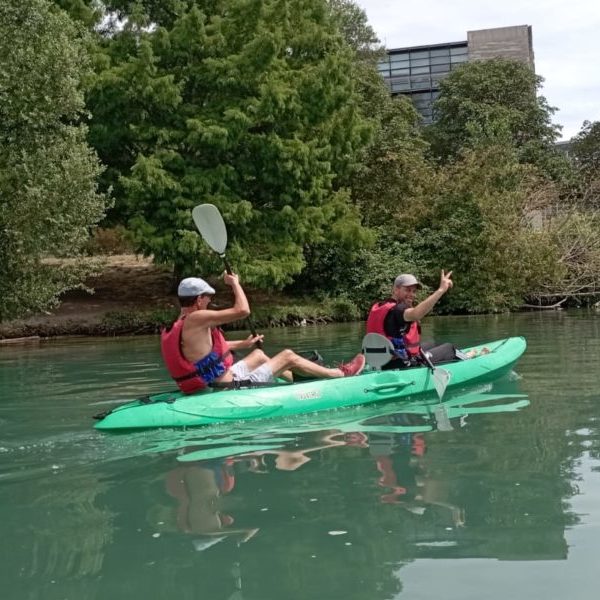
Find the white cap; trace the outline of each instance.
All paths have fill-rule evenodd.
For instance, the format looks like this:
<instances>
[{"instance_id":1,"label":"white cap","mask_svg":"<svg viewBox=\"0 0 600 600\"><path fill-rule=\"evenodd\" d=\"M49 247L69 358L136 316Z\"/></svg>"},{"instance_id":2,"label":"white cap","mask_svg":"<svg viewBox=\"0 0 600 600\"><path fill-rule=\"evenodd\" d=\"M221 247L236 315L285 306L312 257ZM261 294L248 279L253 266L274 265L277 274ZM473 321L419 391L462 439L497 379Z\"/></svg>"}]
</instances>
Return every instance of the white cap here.
<instances>
[{"instance_id":1,"label":"white cap","mask_svg":"<svg viewBox=\"0 0 600 600\"><path fill-rule=\"evenodd\" d=\"M407 287L415 285L419 288L422 288L422 285L413 274L402 274L397 276L394 283L394 287Z\"/></svg>"},{"instance_id":2,"label":"white cap","mask_svg":"<svg viewBox=\"0 0 600 600\"><path fill-rule=\"evenodd\" d=\"M182 280L178 287L178 297L194 297L206 294L215 295L215 290L205 280L195 277L190 277Z\"/></svg>"}]
</instances>

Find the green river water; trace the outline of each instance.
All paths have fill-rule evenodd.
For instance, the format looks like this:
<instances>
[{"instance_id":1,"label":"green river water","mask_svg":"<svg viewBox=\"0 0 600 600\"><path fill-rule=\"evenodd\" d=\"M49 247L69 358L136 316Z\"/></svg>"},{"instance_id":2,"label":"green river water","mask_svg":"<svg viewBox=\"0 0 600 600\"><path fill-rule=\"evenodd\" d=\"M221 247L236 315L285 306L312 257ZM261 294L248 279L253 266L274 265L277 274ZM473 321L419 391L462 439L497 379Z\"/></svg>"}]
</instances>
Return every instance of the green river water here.
<instances>
[{"instance_id":1,"label":"green river water","mask_svg":"<svg viewBox=\"0 0 600 600\"><path fill-rule=\"evenodd\" d=\"M572 311L485 317L427 318L424 335L465 345L515 335L525 335L529 347L510 378L446 398L452 429L441 425L433 406L405 401L289 419L191 429L111 434L94 431L91 416L127 399L172 387L161 365L156 337L108 339L66 339L25 346L0 346L0 594L4 600L172 599L240 600L535 599L584 599L597 597L600 571L600 313ZM265 350L317 348L329 363L348 358L357 351L363 330L360 324L268 330Z\"/></svg>"}]
</instances>

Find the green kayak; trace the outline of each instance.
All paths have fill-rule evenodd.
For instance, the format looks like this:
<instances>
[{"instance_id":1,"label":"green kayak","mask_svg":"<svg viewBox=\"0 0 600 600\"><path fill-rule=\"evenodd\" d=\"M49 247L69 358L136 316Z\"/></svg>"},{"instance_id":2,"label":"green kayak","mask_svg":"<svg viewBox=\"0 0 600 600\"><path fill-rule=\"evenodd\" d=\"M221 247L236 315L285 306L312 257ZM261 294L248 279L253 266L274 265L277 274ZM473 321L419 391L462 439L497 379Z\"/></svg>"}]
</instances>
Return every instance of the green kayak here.
<instances>
[{"instance_id":1,"label":"green kayak","mask_svg":"<svg viewBox=\"0 0 600 600\"><path fill-rule=\"evenodd\" d=\"M430 370L424 366L410 369L384 371L366 370L360 375L346 378L313 380L296 383L276 383L270 386L230 390L207 390L191 395L174 392L161 393L124 404L98 417L96 428L102 430L118 430L144 428L194 426L228 422L287 416L398 399L404 397L411 397L434 392L434 381ZM526 340L521 337L513 337L468 348L464 351L486 348L490 351L471 359L442 365L451 374L448 389L459 389L474 383L494 380L509 371L526 349Z\"/></svg>"}]
</instances>

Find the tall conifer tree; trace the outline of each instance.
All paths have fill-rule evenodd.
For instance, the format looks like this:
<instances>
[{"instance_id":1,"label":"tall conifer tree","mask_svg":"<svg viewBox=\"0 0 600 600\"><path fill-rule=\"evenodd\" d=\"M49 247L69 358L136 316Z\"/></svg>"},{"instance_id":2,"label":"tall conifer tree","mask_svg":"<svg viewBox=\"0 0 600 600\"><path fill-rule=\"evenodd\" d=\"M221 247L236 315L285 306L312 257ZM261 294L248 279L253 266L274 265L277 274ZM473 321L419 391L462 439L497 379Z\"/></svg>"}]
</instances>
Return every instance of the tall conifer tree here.
<instances>
[{"instance_id":1,"label":"tall conifer tree","mask_svg":"<svg viewBox=\"0 0 600 600\"><path fill-rule=\"evenodd\" d=\"M351 68L352 53L331 21L325 0L237 0L226 2L177 2L177 17L161 26L130 13L125 29L116 36L108 53L112 66L100 73L90 97L93 143L114 174L120 211L127 216L140 250L163 262L174 262L178 272L194 270L203 247L191 224L190 209L199 202L212 202L221 209L234 241L229 253L249 280L265 286L282 286L304 267L303 246L329 237L349 246L359 243L362 233L359 217L342 185L354 169L358 151L369 137L369 125L359 112Z\"/></svg>"}]
</instances>

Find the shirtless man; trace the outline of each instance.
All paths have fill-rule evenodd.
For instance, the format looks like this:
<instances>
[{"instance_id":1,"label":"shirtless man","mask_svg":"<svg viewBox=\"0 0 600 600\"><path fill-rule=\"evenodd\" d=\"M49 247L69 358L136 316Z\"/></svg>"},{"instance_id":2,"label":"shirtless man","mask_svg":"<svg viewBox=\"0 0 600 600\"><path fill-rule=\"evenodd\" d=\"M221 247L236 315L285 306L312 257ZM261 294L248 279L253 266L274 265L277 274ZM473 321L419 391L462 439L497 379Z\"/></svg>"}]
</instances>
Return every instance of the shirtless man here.
<instances>
[{"instance_id":1,"label":"shirtless man","mask_svg":"<svg viewBox=\"0 0 600 600\"><path fill-rule=\"evenodd\" d=\"M202 278L189 277L180 282L178 293L181 310L179 317L172 326L161 334L161 348L164 361L172 377L184 393L193 393L214 382L221 383L240 381L255 383L271 382L289 370L313 377L334 378L359 374L364 369L365 359L361 353L338 368L327 368L312 362L287 349L270 358L262 350L256 349L234 364L231 351L252 347L256 341L261 340L263 336L250 336L245 340L227 342L219 326L248 317L251 312L246 296L236 274L224 274L224 283L232 288L235 303L231 308L216 310L207 308L216 291Z\"/></svg>"}]
</instances>

